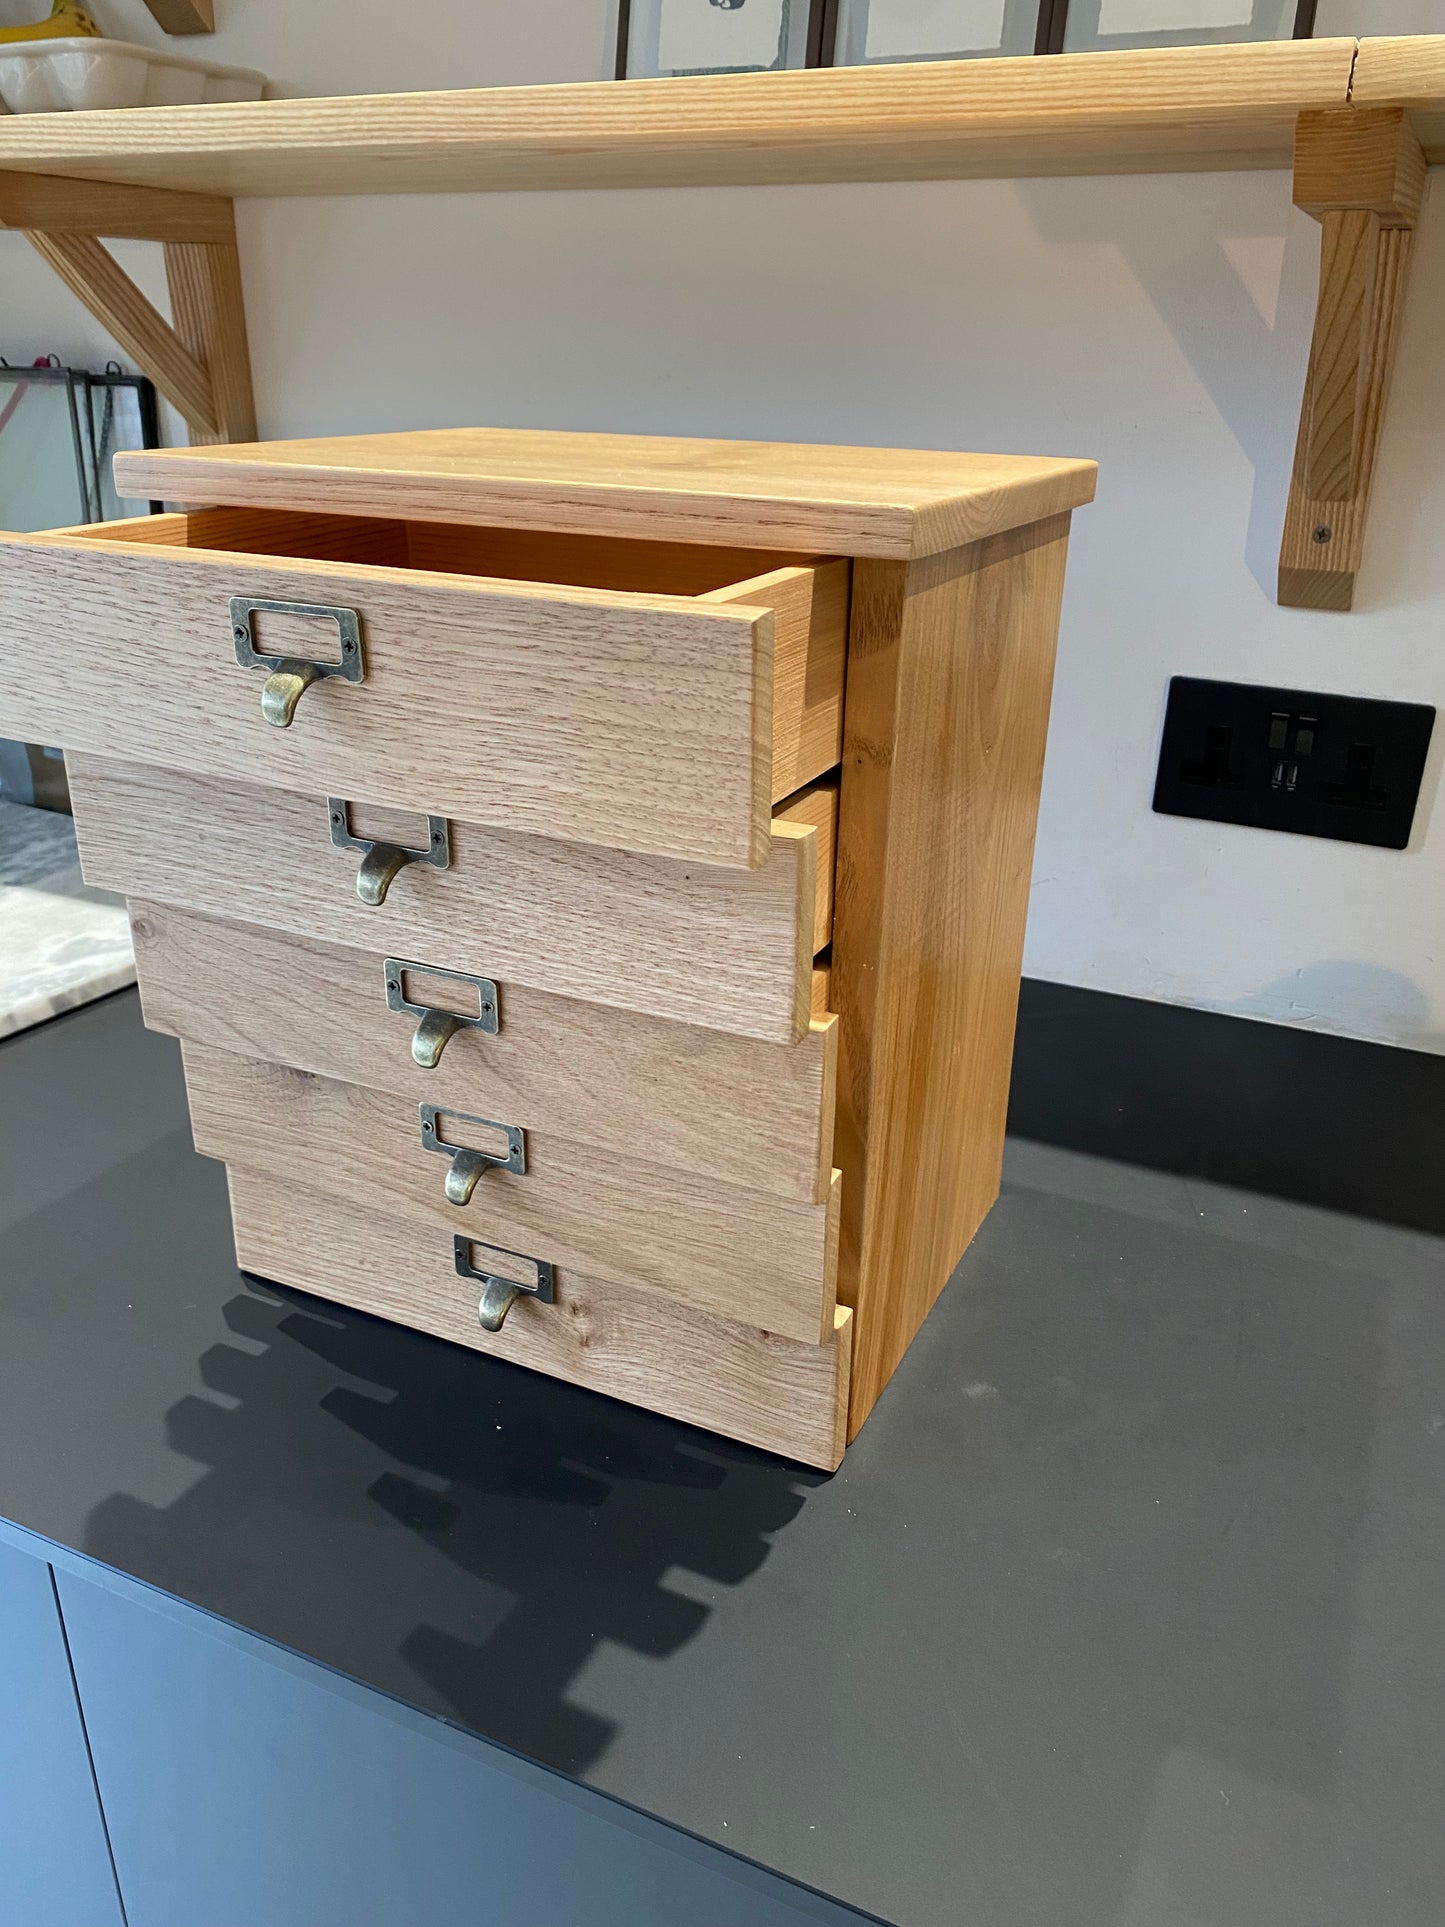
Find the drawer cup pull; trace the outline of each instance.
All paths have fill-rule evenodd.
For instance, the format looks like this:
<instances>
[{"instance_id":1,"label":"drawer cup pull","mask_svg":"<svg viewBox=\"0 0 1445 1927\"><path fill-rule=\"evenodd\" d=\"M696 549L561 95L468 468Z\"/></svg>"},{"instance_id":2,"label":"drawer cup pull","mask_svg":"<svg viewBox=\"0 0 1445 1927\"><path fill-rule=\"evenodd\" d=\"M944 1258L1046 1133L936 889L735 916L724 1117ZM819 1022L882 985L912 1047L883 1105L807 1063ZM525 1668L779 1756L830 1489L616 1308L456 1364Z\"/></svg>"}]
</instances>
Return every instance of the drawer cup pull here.
<instances>
[{"instance_id":1,"label":"drawer cup pull","mask_svg":"<svg viewBox=\"0 0 1445 1927\"><path fill-rule=\"evenodd\" d=\"M450 828L446 819L439 816L427 816L428 840L426 847L411 848L380 840L363 838L352 833L349 816L350 806L346 799L328 798L331 840L338 847L360 850L363 854L356 881L357 896L368 906L376 907L384 903L392 882L402 869L412 864L425 863L444 870L451 866Z\"/></svg>"},{"instance_id":2,"label":"drawer cup pull","mask_svg":"<svg viewBox=\"0 0 1445 1927\"><path fill-rule=\"evenodd\" d=\"M462 1029L473 1028L494 1036L500 1029L498 986L492 980L389 957L383 961L387 1005L391 1010L412 1014L420 1019L410 1047L414 1062L423 1069L435 1069L449 1040ZM465 985L478 994L478 1015L469 1017L406 999L403 990L403 975L409 969Z\"/></svg>"},{"instance_id":3,"label":"drawer cup pull","mask_svg":"<svg viewBox=\"0 0 1445 1927\"><path fill-rule=\"evenodd\" d=\"M233 596L229 605L237 662L244 668L264 668L269 672L262 688L261 705L264 721L279 728L291 727L301 697L315 682L336 676L357 684L366 678L365 655L358 613L339 606ZM257 648L254 618L260 612L336 622L340 638L340 661L331 662L271 654Z\"/></svg>"},{"instance_id":4,"label":"drawer cup pull","mask_svg":"<svg viewBox=\"0 0 1445 1927\"><path fill-rule=\"evenodd\" d=\"M448 1157L452 1162L445 1181L445 1195L450 1203L461 1207L468 1204L482 1176L489 1170L498 1169L524 1175L526 1171L525 1137L522 1129L423 1103L419 1108L421 1139L424 1148ZM441 1121L446 1119L500 1133L505 1141L505 1148L488 1151L446 1143L440 1136Z\"/></svg>"},{"instance_id":5,"label":"drawer cup pull","mask_svg":"<svg viewBox=\"0 0 1445 1927\"><path fill-rule=\"evenodd\" d=\"M477 1317L482 1329L490 1333L499 1333L509 1312L519 1296L528 1295L546 1304L555 1302L554 1270L552 1264L521 1254L492 1247L500 1257L510 1257L535 1268L536 1283L525 1283L487 1271L473 1264L471 1253L473 1241L459 1235L454 1238L454 1259L458 1275L482 1285Z\"/></svg>"}]
</instances>

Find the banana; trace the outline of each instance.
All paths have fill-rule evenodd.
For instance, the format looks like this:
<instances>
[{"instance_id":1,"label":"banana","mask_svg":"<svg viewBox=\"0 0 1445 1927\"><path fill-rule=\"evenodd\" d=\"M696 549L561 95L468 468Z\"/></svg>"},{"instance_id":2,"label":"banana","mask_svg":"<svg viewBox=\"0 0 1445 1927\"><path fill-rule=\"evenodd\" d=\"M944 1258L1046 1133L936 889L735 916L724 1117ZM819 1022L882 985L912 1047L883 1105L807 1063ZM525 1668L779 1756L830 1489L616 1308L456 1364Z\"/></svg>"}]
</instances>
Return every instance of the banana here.
<instances>
[{"instance_id":1,"label":"banana","mask_svg":"<svg viewBox=\"0 0 1445 1927\"><path fill-rule=\"evenodd\" d=\"M45 20L28 26L0 29L0 46L80 36L100 37L102 31L76 0L54 0L51 13Z\"/></svg>"}]
</instances>

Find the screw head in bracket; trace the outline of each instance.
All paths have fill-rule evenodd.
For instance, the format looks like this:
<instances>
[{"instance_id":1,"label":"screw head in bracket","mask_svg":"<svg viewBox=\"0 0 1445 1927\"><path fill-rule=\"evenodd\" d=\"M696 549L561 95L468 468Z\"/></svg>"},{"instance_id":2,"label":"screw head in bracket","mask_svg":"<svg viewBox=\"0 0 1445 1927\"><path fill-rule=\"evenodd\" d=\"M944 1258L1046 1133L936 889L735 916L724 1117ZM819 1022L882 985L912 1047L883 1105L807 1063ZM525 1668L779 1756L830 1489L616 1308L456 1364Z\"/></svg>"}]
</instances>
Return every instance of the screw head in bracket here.
<instances>
[{"instance_id":1,"label":"screw head in bracket","mask_svg":"<svg viewBox=\"0 0 1445 1927\"><path fill-rule=\"evenodd\" d=\"M1312 540L1317 544L1324 544L1332 539L1332 528L1326 524L1320 524L1312 531Z\"/></svg>"}]
</instances>

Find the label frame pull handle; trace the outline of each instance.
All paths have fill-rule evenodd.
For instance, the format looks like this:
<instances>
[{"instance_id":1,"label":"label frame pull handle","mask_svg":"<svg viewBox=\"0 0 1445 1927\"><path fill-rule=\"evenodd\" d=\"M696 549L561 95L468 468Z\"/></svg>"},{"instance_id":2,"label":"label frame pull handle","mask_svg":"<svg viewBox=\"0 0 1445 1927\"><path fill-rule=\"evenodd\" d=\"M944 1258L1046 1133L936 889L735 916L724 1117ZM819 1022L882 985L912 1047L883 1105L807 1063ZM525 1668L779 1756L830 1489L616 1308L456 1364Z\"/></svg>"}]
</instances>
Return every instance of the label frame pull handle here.
<instances>
[{"instance_id":1,"label":"label frame pull handle","mask_svg":"<svg viewBox=\"0 0 1445 1927\"><path fill-rule=\"evenodd\" d=\"M327 802L331 841L337 847L362 851L362 861L357 874L356 889L359 899L371 908L382 905L396 876L409 865L424 863L445 871L451 867L452 858L450 824L444 816L427 815L428 844L418 849L354 834L350 827L351 804L346 798L328 797Z\"/></svg>"},{"instance_id":2,"label":"label frame pull handle","mask_svg":"<svg viewBox=\"0 0 1445 1927\"><path fill-rule=\"evenodd\" d=\"M262 668L268 672L261 694L261 712L266 723L279 728L290 728L302 695L317 682L333 677L359 684L367 679L366 656L359 611L341 606L275 599L234 596L229 601L232 635L237 663L244 668ZM339 633L340 659L336 661L280 655L258 648L254 618L259 612L335 622Z\"/></svg>"},{"instance_id":3,"label":"label frame pull handle","mask_svg":"<svg viewBox=\"0 0 1445 1927\"><path fill-rule=\"evenodd\" d=\"M458 1233L453 1239L455 1267L459 1277L482 1285L478 1308L478 1321L483 1330L490 1333L500 1332L508 1314L519 1297L528 1296L541 1303L555 1304L555 1272L551 1263L537 1259L528 1254L508 1251ZM529 1284L484 1270L473 1263L470 1250L476 1244L536 1268L537 1282Z\"/></svg>"},{"instance_id":4,"label":"label frame pull handle","mask_svg":"<svg viewBox=\"0 0 1445 1927\"><path fill-rule=\"evenodd\" d=\"M461 1208L469 1203L482 1176L494 1169L525 1175L527 1168L525 1134L521 1128L427 1103L419 1105L420 1133L423 1148L450 1158L451 1164L444 1183L447 1201ZM443 1141L440 1132L442 1119L473 1125L503 1134L507 1147L493 1152Z\"/></svg>"},{"instance_id":5,"label":"label frame pull handle","mask_svg":"<svg viewBox=\"0 0 1445 1927\"><path fill-rule=\"evenodd\" d=\"M411 1044L412 1059L421 1069L435 1069L450 1039L464 1029L475 1029L487 1035L497 1035L501 1026L500 994L495 980L408 960L388 956L383 963L386 1003L390 1010L415 1016L419 1020ZM409 999L404 995L404 974L410 970L465 985L478 994L478 1016L467 1016Z\"/></svg>"}]
</instances>

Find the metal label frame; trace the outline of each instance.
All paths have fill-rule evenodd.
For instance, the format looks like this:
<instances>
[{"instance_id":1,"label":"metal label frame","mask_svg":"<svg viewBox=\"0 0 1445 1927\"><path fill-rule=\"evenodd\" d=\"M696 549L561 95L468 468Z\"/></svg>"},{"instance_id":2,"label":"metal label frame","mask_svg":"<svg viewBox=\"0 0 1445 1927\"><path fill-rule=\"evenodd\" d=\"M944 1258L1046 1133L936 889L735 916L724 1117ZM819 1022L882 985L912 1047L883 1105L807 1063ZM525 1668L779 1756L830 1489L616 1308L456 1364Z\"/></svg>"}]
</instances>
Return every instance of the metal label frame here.
<instances>
[{"instance_id":1,"label":"metal label frame","mask_svg":"<svg viewBox=\"0 0 1445 1927\"><path fill-rule=\"evenodd\" d=\"M404 972L414 971L466 985L478 992L479 1014L474 1017L451 1012L439 1013L455 1020L456 1026L475 1028L494 1036L500 1031L500 999L498 987L494 980L413 960L388 957L383 962L386 1000L389 1010L422 1018L437 1014L433 1006L408 1000L403 993Z\"/></svg>"},{"instance_id":2,"label":"metal label frame","mask_svg":"<svg viewBox=\"0 0 1445 1927\"><path fill-rule=\"evenodd\" d=\"M232 596L229 604L236 661L244 668L264 668L275 674L300 661L317 671L319 679L337 676L355 684L365 681L367 672L359 612L340 606L274 599ZM263 652L257 648L254 618L257 613L273 613L335 622L339 633L341 658L338 662Z\"/></svg>"},{"instance_id":3,"label":"metal label frame","mask_svg":"<svg viewBox=\"0 0 1445 1927\"><path fill-rule=\"evenodd\" d=\"M511 1251L474 1236L456 1234L453 1239L455 1268L460 1277L487 1287L505 1287L549 1305L555 1302L555 1273L553 1264L538 1259L527 1253ZM470 1252L472 1245L480 1245L501 1255L512 1257L537 1268L537 1283L530 1285L480 1269L471 1261Z\"/></svg>"}]
</instances>

